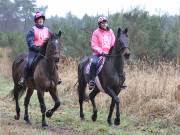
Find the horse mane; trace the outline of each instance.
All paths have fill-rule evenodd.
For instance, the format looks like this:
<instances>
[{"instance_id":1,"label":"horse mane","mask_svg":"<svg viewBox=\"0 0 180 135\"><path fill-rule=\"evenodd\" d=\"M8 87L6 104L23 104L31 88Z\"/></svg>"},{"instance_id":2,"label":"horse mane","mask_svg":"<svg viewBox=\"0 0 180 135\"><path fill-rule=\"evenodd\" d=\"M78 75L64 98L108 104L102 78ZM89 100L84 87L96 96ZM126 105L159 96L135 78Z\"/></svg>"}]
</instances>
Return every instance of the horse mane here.
<instances>
[{"instance_id":1,"label":"horse mane","mask_svg":"<svg viewBox=\"0 0 180 135\"><path fill-rule=\"evenodd\" d=\"M112 49L113 51L114 46L112 46L109 51L109 54L112 54Z\"/></svg>"},{"instance_id":2,"label":"horse mane","mask_svg":"<svg viewBox=\"0 0 180 135\"><path fill-rule=\"evenodd\" d=\"M113 48L117 45L117 37L114 44L111 48L110 47L109 54L113 54L112 53Z\"/></svg>"}]
</instances>

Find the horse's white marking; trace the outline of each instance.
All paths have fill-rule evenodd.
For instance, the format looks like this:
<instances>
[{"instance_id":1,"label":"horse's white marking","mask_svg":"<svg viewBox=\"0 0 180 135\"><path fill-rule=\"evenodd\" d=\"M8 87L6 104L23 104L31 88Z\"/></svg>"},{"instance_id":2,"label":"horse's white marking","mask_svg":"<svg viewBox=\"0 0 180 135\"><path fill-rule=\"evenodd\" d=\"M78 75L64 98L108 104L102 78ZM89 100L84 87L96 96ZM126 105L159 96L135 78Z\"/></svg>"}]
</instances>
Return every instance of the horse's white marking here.
<instances>
[{"instance_id":1,"label":"horse's white marking","mask_svg":"<svg viewBox=\"0 0 180 135\"><path fill-rule=\"evenodd\" d=\"M58 40L55 40L55 43L58 44Z\"/></svg>"},{"instance_id":2,"label":"horse's white marking","mask_svg":"<svg viewBox=\"0 0 180 135\"><path fill-rule=\"evenodd\" d=\"M101 85L100 81L98 76L96 76L95 81L98 88L101 92L105 92Z\"/></svg>"}]
</instances>

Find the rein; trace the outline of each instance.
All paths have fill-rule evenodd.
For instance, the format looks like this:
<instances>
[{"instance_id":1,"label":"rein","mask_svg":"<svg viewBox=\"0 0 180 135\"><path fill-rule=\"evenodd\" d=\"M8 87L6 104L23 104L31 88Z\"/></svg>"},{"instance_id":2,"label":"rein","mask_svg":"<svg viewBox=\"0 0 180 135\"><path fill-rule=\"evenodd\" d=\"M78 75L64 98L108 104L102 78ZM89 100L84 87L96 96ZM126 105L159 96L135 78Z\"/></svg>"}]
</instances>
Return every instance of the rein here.
<instances>
[{"instance_id":1,"label":"rein","mask_svg":"<svg viewBox=\"0 0 180 135\"><path fill-rule=\"evenodd\" d=\"M109 57L117 57L122 55L120 54L114 55L108 54L104 54L100 56Z\"/></svg>"},{"instance_id":2,"label":"rein","mask_svg":"<svg viewBox=\"0 0 180 135\"><path fill-rule=\"evenodd\" d=\"M46 59L48 58L44 55L40 53L38 53L38 55L44 57Z\"/></svg>"},{"instance_id":3,"label":"rein","mask_svg":"<svg viewBox=\"0 0 180 135\"><path fill-rule=\"evenodd\" d=\"M47 56L44 55L40 53L37 54L40 56L41 56L47 60L48 59ZM54 64L55 66L53 66L52 74L54 72L55 68L56 68L56 64Z\"/></svg>"},{"instance_id":4,"label":"rein","mask_svg":"<svg viewBox=\"0 0 180 135\"><path fill-rule=\"evenodd\" d=\"M109 57L117 57L122 55L121 52L122 49L126 48L130 49L127 47L121 47L119 52L117 52L119 53L115 55L111 54L103 54L100 56Z\"/></svg>"}]
</instances>

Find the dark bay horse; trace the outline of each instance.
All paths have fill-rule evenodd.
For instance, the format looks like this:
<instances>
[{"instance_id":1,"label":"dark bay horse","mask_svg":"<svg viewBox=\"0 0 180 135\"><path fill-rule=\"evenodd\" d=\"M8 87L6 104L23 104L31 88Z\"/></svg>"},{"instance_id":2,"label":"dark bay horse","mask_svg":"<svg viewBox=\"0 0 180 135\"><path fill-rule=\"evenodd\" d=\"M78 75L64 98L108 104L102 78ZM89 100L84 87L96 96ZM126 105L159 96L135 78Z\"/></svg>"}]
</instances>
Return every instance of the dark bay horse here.
<instances>
[{"instance_id":1,"label":"dark bay horse","mask_svg":"<svg viewBox=\"0 0 180 135\"><path fill-rule=\"evenodd\" d=\"M31 124L29 117L28 111L28 107L30 99L35 89L37 90L37 94L40 105L42 116L42 127L45 128L49 125L47 124L45 116L50 117L52 116L52 115L57 109L60 105L60 101L58 95L57 87L58 81L59 80L58 75L57 62L59 62L60 54L60 46L61 48L60 40L61 32L60 30L58 34L51 34L50 38L47 41L46 54L44 55L40 54L42 58L38 63L31 78L27 79L25 84L24 87L18 85L18 81L24 72L23 71L25 67L27 60L28 55L27 53L21 54L14 60L12 68L12 75L14 83L14 88L11 93L16 103L16 113L15 118L17 121L20 117L20 114L19 99L22 95L25 91L27 93L26 94L24 102L25 109L24 120L29 124ZM44 100L44 92L49 92L55 103L54 107L46 112L46 108Z\"/></svg>"},{"instance_id":2,"label":"dark bay horse","mask_svg":"<svg viewBox=\"0 0 180 135\"><path fill-rule=\"evenodd\" d=\"M111 119L114 108L115 104L116 106L116 117L114 121L115 126L120 124L120 114L119 105L120 101L118 95L125 80L123 68L124 68L124 58L129 58L130 54L130 52L128 48L128 42L127 27L124 31L119 28L117 34L115 44L110 50L109 54L105 55L106 59L103 67L99 74L98 73L99 80L104 91L107 94L112 98L109 114L107 120L108 124L110 125L112 124ZM84 119L83 106L83 102L86 96L85 95L85 89L88 81L87 81L86 77L85 68L88 62L90 57L86 58L84 58L80 63L78 67L78 92L80 108L80 116L82 120ZM92 121L96 121L97 117L97 110L96 105L94 100L96 96L100 91L100 88L96 85L95 89L89 94L89 97L92 103L93 109Z\"/></svg>"}]
</instances>

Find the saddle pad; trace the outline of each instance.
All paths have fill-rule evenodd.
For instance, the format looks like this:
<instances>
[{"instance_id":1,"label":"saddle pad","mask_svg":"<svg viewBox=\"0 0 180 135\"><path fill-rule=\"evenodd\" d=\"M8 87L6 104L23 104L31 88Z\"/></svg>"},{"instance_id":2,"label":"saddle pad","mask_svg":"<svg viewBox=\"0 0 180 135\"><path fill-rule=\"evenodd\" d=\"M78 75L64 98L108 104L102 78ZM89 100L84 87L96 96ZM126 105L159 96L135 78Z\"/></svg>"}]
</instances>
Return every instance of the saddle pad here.
<instances>
[{"instance_id":1,"label":"saddle pad","mask_svg":"<svg viewBox=\"0 0 180 135\"><path fill-rule=\"evenodd\" d=\"M105 61L105 57L101 56L100 55L99 60L97 64L97 70L96 74L97 76L100 72L103 66ZM88 63L87 64L85 68L85 73L89 75L90 73L90 67L92 62L92 58L90 58Z\"/></svg>"}]
</instances>

